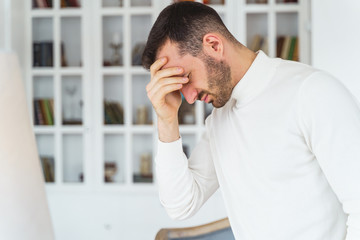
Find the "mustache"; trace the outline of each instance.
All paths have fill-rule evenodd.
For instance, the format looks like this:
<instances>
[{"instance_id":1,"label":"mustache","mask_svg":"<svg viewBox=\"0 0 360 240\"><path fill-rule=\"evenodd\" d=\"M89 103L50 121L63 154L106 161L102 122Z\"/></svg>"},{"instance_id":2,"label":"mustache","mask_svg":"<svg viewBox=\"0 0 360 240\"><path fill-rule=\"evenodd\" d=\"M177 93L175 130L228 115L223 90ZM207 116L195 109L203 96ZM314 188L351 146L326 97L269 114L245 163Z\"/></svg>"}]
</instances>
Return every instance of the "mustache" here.
<instances>
[{"instance_id":1,"label":"mustache","mask_svg":"<svg viewBox=\"0 0 360 240\"><path fill-rule=\"evenodd\" d=\"M197 100L201 100L202 98L206 93L203 91L199 93L197 99Z\"/></svg>"},{"instance_id":2,"label":"mustache","mask_svg":"<svg viewBox=\"0 0 360 240\"><path fill-rule=\"evenodd\" d=\"M197 100L201 100L203 97L204 96L207 94L208 95L214 95L207 91L201 91L198 95Z\"/></svg>"}]
</instances>

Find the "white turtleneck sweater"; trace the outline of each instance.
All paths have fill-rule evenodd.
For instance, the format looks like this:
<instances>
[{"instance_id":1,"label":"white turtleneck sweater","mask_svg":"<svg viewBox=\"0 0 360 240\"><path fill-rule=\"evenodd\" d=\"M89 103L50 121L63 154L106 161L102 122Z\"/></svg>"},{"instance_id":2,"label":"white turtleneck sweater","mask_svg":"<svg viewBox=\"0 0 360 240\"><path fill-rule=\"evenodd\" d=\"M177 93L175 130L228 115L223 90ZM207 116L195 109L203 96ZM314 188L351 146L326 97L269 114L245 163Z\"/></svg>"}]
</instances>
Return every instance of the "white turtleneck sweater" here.
<instances>
[{"instance_id":1,"label":"white turtleneck sweater","mask_svg":"<svg viewBox=\"0 0 360 240\"><path fill-rule=\"evenodd\" d=\"M161 201L170 216L177 219L183 219L192 216L215 191L220 187L234 235L239 240L360 240L360 109L353 97L349 92L338 80L327 74L300 63L269 58L260 51L250 68L233 90L231 98L225 106L219 109L215 109L206 121L206 131L188 160L182 151L182 139L169 143L163 143L159 141L156 162L157 177Z\"/></svg>"}]
</instances>

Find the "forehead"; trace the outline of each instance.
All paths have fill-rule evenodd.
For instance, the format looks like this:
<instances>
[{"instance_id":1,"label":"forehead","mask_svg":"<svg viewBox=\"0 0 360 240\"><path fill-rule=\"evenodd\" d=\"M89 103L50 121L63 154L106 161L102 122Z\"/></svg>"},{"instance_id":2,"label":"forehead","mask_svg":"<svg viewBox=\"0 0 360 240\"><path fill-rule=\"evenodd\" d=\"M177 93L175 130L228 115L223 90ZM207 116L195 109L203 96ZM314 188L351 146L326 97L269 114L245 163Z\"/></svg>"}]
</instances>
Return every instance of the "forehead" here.
<instances>
[{"instance_id":1,"label":"forehead","mask_svg":"<svg viewBox=\"0 0 360 240\"><path fill-rule=\"evenodd\" d=\"M194 63L195 57L194 57L189 54L182 56L179 53L179 51L176 43L174 43L169 40L167 40L161 49L160 48L157 55L157 59L161 58L162 57L167 57L168 61L163 67L163 68L176 67L180 66L185 68L191 64Z\"/></svg>"}]
</instances>

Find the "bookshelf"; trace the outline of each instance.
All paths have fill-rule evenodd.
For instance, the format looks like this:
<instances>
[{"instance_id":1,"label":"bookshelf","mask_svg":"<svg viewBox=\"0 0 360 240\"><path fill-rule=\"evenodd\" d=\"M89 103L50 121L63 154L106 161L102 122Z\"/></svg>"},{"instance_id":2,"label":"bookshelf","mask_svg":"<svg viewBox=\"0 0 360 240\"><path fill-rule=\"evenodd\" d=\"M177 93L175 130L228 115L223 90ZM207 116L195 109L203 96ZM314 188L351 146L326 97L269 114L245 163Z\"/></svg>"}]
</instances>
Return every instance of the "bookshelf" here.
<instances>
[{"instance_id":1,"label":"bookshelf","mask_svg":"<svg viewBox=\"0 0 360 240\"><path fill-rule=\"evenodd\" d=\"M55 0L49 1L35 0L27 2L28 24L26 28L27 70L28 100L32 115L39 154L53 169L53 181L47 182L47 190L52 191L114 191L129 190L134 191L155 190L155 179L153 175L153 161L157 143L156 118L146 94L145 87L150 78L149 73L141 68L139 60L149 31L159 12L172 1L148 0L113 0L73 1ZM277 56L277 41L280 36L297 37L299 48L299 62L310 63L309 0L299 0L295 2L276 0L210 0L208 4L217 10L228 27L241 42L248 46L261 44L253 44L256 37L267 38L266 51L272 58ZM189 106L185 101L181 107L180 130L184 144L184 151L189 155L204 130L205 117L213 110L211 106L198 102Z\"/></svg>"}]
</instances>

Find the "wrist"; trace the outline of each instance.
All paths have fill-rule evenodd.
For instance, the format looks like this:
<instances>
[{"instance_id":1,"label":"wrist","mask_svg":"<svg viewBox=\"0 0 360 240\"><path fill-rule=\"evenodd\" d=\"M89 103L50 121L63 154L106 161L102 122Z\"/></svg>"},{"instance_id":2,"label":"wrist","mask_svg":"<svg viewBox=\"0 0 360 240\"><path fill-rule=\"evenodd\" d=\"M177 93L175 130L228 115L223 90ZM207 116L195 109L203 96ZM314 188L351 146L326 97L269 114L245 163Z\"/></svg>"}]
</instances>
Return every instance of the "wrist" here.
<instances>
[{"instance_id":1,"label":"wrist","mask_svg":"<svg viewBox=\"0 0 360 240\"><path fill-rule=\"evenodd\" d=\"M178 119L176 118L170 121L169 120L165 121L160 119L158 119L158 130L159 140L166 143L172 142L178 140L180 137Z\"/></svg>"}]
</instances>

